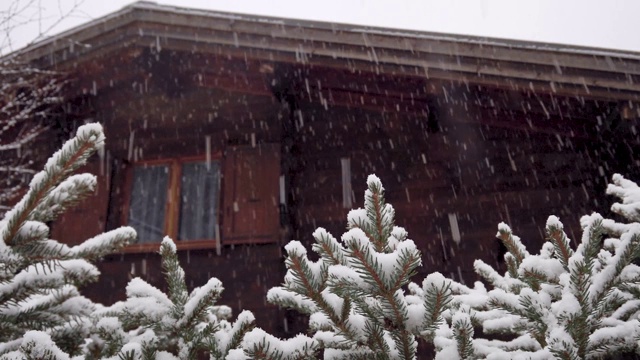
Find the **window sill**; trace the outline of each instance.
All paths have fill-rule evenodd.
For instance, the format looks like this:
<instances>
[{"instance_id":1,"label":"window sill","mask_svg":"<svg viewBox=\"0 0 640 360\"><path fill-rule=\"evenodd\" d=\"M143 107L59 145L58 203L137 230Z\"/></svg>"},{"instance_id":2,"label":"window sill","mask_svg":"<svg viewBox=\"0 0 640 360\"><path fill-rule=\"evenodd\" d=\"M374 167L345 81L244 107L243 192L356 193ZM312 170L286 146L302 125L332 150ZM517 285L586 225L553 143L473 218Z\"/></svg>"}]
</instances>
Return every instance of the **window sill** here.
<instances>
[{"instance_id":1,"label":"window sill","mask_svg":"<svg viewBox=\"0 0 640 360\"><path fill-rule=\"evenodd\" d=\"M277 242L273 236L257 236L248 238L247 237L232 239L227 239L221 244L222 248L231 246L250 245L273 244ZM216 240L193 240L191 241L176 241L175 243L178 251L185 250L197 250L216 249ZM132 253L143 253L158 252L160 248L160 242L155 243L151 243L131 244L123 248L120 252L125 254Z\"/></svg>"},{"instance_id":2,"label":"window sill","mask_svg":"<svg viewBox=\"0 0 640 360\"><path fill-rule=\"evenodd\" d=\"M255 235L253 236L247 236L231 238L225 238L221 246L240 245L263 244L272 243L276 243L278 239L274 236L268 235L259 236L261 235Z\"/></svg>"},{"instance_id":3,"label":"window sill","mask_svg":"<svg viewBox=\"0 0 640 360\"><path fill-rule=\"evenodd\" d=\"M216 240L195 240L193 241L176 241L175 243L178 250L211 249L216 249ZM161 242L155 243L149 243L131 244L125 247L120 251L123 253L141 253L158 252L160 248Z\"/></svg>"}]
</instances>

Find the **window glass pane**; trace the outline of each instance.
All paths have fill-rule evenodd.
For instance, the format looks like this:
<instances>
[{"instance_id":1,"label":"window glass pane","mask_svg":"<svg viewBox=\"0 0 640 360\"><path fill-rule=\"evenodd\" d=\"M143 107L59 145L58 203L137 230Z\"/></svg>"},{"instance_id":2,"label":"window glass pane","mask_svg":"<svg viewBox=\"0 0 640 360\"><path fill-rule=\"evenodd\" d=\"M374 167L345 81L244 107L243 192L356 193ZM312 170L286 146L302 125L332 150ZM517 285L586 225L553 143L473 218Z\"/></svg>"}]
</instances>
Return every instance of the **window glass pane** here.
<instances>
[{"instance_id":1,"label":"window glass pane","mask_svg":"<svg viewBox=\"0 0 640 360\"><path fill-rule=\"evenodd\" d=\"M210 162L207 166L207 162L199 162L195 163L187 163L182 166L180 216L179 237L180 240L194 240L215 239L215 228L217 221L217 207L219 192L219 164L216 162Z\"/></svg>"},{"instance_id":2,"label":"window glass pane","mask_svg":"<svg viewBox=\"0 0 640 360\"><path fill-rule=\"evenodd\" d=\"M133 182L129 212L129 219L128 223L137 231L138 237L138 242L142 243L157 242L161 241L164 234L165 208L166 204L167 189L169 178L169 168L165 165L158 165L154 166L139 166L134 169Z\"/></svg>"}]
</instances>

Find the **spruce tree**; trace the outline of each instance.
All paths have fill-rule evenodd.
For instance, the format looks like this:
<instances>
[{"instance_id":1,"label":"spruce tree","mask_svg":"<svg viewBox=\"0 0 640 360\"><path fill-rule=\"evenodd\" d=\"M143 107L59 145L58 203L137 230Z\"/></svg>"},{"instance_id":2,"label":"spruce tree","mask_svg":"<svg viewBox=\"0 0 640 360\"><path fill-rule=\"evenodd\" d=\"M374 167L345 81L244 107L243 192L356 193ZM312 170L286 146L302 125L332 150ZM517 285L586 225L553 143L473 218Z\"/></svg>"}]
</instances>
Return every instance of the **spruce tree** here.
<instances>
[{"instance_id":1,"label":"spruce tree","mask_svg":"<svg viewBox=\"0 0 640 360\"><path fill-rule=\"evenodd\" d=\"M89 124L78 128L75 138L68 141L47 161L44 170L35 175L25 196L8 212L0 223L0 355L4 358L64 359L81 353L85 340L92 328L91 315L95 308L92 302L79 294L78 287L96 279L99 273L96 267L89 262L113 251L135 238L135 230L125 227L99 235L73 247L49 238L49 229L46 224L67 208L73 205L91 193L96 185L95 176L87 174L71 175L74 170L86 163L87 158L104 144L104 136L101 125Z\"/></svg>"},{"instance_id":2,"label":"spruce tree","mask_svg":"<svg viewBox=\"0 0 640 360\"><path fill-rule=\"evenodd\" d=\"M442 318L441 314L450 300L450 289L443 276L437 273L431 275L419 286L410 282L410 278L421 264L421 254L404 229L394 225L395 212L391 205L385 203L383 186L378 178L372 175L367 180L368 189L365 193L364 209L351 210L347 218L348 230L339 241L321 227L312 234L316 242L311 248L321 257L316 261L309 260L305 247L299 241L291 241L285 248L287 252L286 265L288 271L281 287L272 288L267 295L269 301L282 307L291 308L309 316L310 336L300 335L292 339L280 340L256 328L245 337L243 344L245 356L257 359L305 359L316 358L322 350L325 359L414 359L417 351L417 335L430 340Z\"/></svg>"},{"instance_id":3,"label":"spruce tree","mask_svg":"<svg viewBox=\"0 0 640 360\"><path fill-rule=\"evenodd\" d=\"M127 288L127 299L95 312L96 332L89 347L90 351L89 358L106 358L134 360L139 359L196 359L200 355L208 354L211 359L225 359L231 350L239 347L244 336L253 326L254 316L248 311L243 311L234 324L228 321L232 311L227 307L215 305L223 289L222 284L218 279L212 278L203 286L195 289L189 293L185 281L185 274L178 261L175 243L166 236L160 247L162 266L168 286L168 295L139 278L132 279Z\"/></svg>"},{"instance_id":4,"label":"spruce tree","mask_svg":"<svg viewBox=\"0 0 640 360\"><path fill-rule=\"evenodd\" d=\"M116 250L135 237L134 230L126 227L102 234L73 248L49 238L48 222L91 192L96 184L95 177L86 174L71 175L105 140L100 125L86 125L47 162L44 170L35 176L25 197L0 221L0 359L68 359L76 355L87 358L138 359L193 359L207 353L212 359L315 359L321 355L326 359L415 359L418 336L435 344L438 359L587 359L611 357L621 353L639 352L640 328L640 266L635 264L640 253L640 186L616 174L606 192L622 199L611 208L627 222L608 219L596 213L581 218L583 234L577 247L572 246L558 217L550 216L546 225L547 240L539 254L531 254L506 223L499 224L497 236L506 247L504 275L478 259L473 266L482 279L471 288L433 273L419 285L409 281L421 264L421 254L404 229L396 226L394 208L385 202L381 181L372 174L367 180L364 208L350 211L347 217L347 230L339 241L321 227L313 233L317 262L309 259L306 248L296 240L285 246L287 273L282 286L271 289L267 295L269 302L309 315L309 334L281 340L254 326L251 312L242 312L234 323L228 321L230 309L215 305L223 286L216 278L188 293L173 241L166 237L159 248L168 287L167 294L137 278L127 285L127 300L108 307L97 306L79 294L77 287L97 278L98 270L88 262ZM486 338L474 336L481 329Z\"/></svg>"},{"instance_id":5,"label":"spruce tree","mask_svg":"<svg viewBox=\"0 0 640 360\"><path fill-rule=\"evenodd\" d=\"M583 233L578 246L574 249L558 218L554 216L549 217L546 224L547 241L538 254L531 254L505 223L499 224L497 236L509 251L504 256L508 271L502 274L478 259L474 264L475 270L493 289L489 291L478 281L472 289L456 282L449 282L453 295L451 310L446 312L447 322L442 324L435 339L439 359L583 359L610 358L620 354L637 352L640 338L640 267L634 263L640 254L640 187L619 175L614 175L606 193L618 196L623 202L612 205L612 210L628 222L623 222L607 219L596 213L582 217L581 222ZM474 326L482 328L484 334L489 334L489 338L474 338ZM501 340L492 339L490 334L501 334Z\"/></svg>"}]
</instances>

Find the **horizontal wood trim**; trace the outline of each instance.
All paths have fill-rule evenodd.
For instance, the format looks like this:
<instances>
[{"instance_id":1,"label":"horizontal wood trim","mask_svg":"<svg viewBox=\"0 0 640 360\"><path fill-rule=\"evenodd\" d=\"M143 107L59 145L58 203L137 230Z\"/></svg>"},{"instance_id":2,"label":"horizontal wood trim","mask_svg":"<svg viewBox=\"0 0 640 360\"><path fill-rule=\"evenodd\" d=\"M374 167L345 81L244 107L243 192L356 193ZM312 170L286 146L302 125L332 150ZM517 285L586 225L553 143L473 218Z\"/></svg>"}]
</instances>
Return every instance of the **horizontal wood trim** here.
<instances>
[{"instance_id":1,"label":"horizontal wood trim","mask_svg":"<svg viewBox=\"0 0 640 360\"><path fill-rule=\"evenodd\" d=\"M406 64L399 64L390 57L388 62L373 63L364 56L354 58L345 66L345 58L334 58L331 53L321 53L315 54L308 63L317 66L323 66L336 69L348 69L354 72L372 72L383 74L390 74L400 77L405 76L430 80L436 79L446 81L451 81L465 85L477 85L494 87L506 90L521 90L528 89L537 92L563 96L581 96L588 98L609 100L613 99L638 101L639 97L637 93L640 87L620 81L617 86L602 87L599 80L589 78L592 84L584 84L588 76L578 77L574 76L574 83L556 80L543 79L534 72L527 72L527 76L504 77L509 75L497 70L479 73L472 66L465 68L465 72L459 72L463 65L455 64L448 68L439 63L432 64L428 62L417 59L410 61ZM257 48L251 48L251 59L257 59L267 58L274 62L300 64L293 54L263 47ZM214 44L215 50L201 49L203 53L225 54L231 57L244 59L249 56L244 48L237 48L231 44ZM176 51L191 51L193 46L191 42L178 39L171 39L171 48ZM138 46L148 45L149 39L145 39L138 42ZM606 81L615 81L608 78Z\"/></svg>"},{"instance_id":2,"label":"horizontal wood trim","mask_svg":"<svg viewBox=\"0 0 640 360\"><path fill-rule=\"evenodd\" d=\"M544 73L539 70L524 68L515 63L509 63L503 59L498 67L485 59L480 60L473 58L461 63L459 56L450 56L447 62L431 60L433 56L428 53L407 57L403 51L395 50L380 51L376 56L375 62L372 58L372 54L361 46L354 45L352 49L314 48L306 49L305 54L313 55L313 59L308 63L318 63L319 58L335 59L341 62L344 68L344 61L363 61L370 67L380 65L414 67L422 70L423 76L430 77L432 71L445 71L449 73L457 73L459 78L464 75L487 76L494 76L500 78L503 83L505 79L526 79L525 85L528 81L541 81L575 85L581 88L588 87L601 87L624 90L638 91L639 87L634 83L630 83L626 80L615 79L614 76L600 76L596 77L583 75L558 73L553 65L545 65ZM270 36L262 36L260 41L244 42L241 51L245 48L275 52L285 56L291 60L293 49L299 49L298 40L293 43L286 39L274 39ZM188 41L185 37L180 36L171 31L161 30L151 30L145 34L143 43L147 44L153 39L162 38L166 46L171 46L174 42L178 43ZM226 38L216 39L215 46L237 47L232 37ZM478 64L478 62L489 62L488 64ZM581 89L588 95L589 90Z\"/></svg>"},{"instance_id":3,"label":"horizontal wood trim","mask_svg":"<svg viewBox=\"0 0 640 360\"><path fill-rule=\"evenodd\" d=\"M221 244L222 250L226 247L238 245L265 244L271 244L278 241L272 236L257 236L255 237L248 237L227 239ZM175 241L175 244L178 251L187 250L216 249L216 240L190 240L188 241ZM134 253L145 253L158 252L161 244L160 242L155 242L153 243L131 244L123 248L120 252L125 254Z\"/></svg>"},{"instance_id":4,"label":"horizontal wood trim","mask_svg":"<svg viewBox=\"0 0 640 360\"><path fill-rule=\"evenodd\" d=\"M255 244L262 244L273 243L278 242L274 235L269 235L261 236L257 235L259 236L255 236L243 237L233 238L225 237L223 241L222 246L234 245Z\"/></svg>"}]
</instances>

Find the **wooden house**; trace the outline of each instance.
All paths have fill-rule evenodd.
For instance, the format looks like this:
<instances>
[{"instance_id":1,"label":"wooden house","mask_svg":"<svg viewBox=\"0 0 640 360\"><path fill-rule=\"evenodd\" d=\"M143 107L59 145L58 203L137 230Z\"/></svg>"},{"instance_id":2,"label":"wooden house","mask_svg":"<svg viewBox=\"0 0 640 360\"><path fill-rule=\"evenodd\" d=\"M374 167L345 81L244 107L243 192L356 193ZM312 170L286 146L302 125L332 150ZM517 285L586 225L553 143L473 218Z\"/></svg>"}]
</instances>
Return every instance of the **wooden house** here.
<instances>
[{"instance_id":1,"label":"wooden house","mask_svg":"<svg viewBox=\"0 0 640 360\"><path fill-rule=\"evenodd\" d=\"M23 60L67 73L73 79L62 110L52 121L51 139L65 139L84 121L100 121L106 129L107 146L87 168L99 176L98 195L84 202L53 225L53 237L72 244L106 230L128 224L139 230L139 242L100 262L101 280L87 289L88 296L109 304L124 297L124 288L131 277L140 276L161 287L163 283L157 248L164 234L175 238L190 286L199 286L215 275L226 288L220 303L255 312L258 325L280 336L303 329L296 317L266 303L266 290L281 283L285 272L282 246L294 238L310 246L314 229L323 226L339 238L345 228L347 210L362 205L366 176L374 172L384 181L387 200L396 208L397 224L406 228L425 256L419 279L434 271L468 282L475 281L472 265L476 257L502 267L502 250L495 236L498 223L505 220L534 252L543 241L546 216L559 215L572 239L580 238L579 217L593 211L607 212L612 200L604 196L604 188L614 171L640 180L639 106L640 102L640 54L607 50L211 12L140 2L17 52Z\"/></svg>"}]
</instances>

